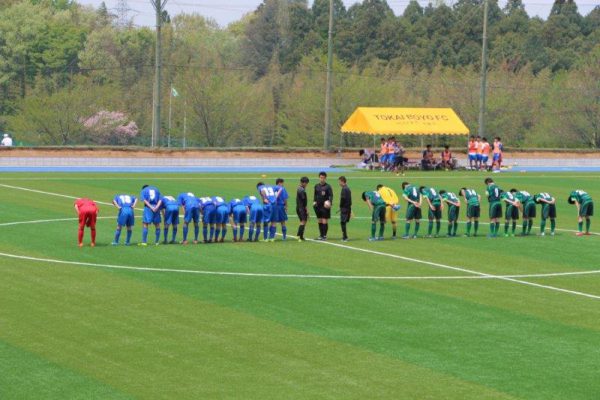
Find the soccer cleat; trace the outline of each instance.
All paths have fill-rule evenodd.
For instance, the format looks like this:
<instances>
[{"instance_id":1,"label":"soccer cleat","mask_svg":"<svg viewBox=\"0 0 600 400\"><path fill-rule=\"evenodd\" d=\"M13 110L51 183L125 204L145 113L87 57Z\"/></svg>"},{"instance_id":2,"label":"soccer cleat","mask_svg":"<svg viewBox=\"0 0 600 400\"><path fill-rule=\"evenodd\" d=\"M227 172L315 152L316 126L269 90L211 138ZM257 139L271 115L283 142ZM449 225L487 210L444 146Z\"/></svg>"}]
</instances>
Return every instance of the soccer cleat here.
<instances>
[{"instance_id":1,"label":"soccer cleat","mask_svg":"<svg viewBox=\"0 0 600 400\"><path fill-rule=\"evenodd\" d=\"M78 247L83 247L83 243L78 243Z\"/></svg>"},{"instance_id":2,"label":"soccer cleat","mask_svg":"<svg viewBox=\"0 0 600 400\"><path fill-rule=\"evenodd\" d=\"M577 231L576 236L580 237L578 236L582 236L585 234L582 232L578 232Z\"/></svg>"},{"instance_id":3,"label":"soccer cleat","mask_svg":"<svg viewBox=\"0 0 600 400\"><path fill-rule=\"evenodd\" d=\"M195 240L194 239L193 244L198 244L198 242L199 241Z\"/></svg>"},{"instance_id":4,"label":"soccer cleat","mask_svg":"<svg viewBox=\"0 0 600 400\"><path fill-rule=\"evenodd\" d=\"M511 236L507 233L503 235L505 236L503 237L507 237Z\"/></svg>"},{"instance_id":5,"label":"soccer cleat","mask_svg":"<svg viewBox=\"0 0 600 400\"><path fill-rule=\"evenodd\" d=\"M188 241L186 240L184 240L180 243L183 245L187 245L188 243Z\"/></svg>"},{"instance_id":6,"label":"soccer cleat","mask_svg":"<svg viewBox=\"0 0 600 400\"><path fill-rule=\"evenodd\" d=\"M344 238L340 241L344 242L348 242L350 240L348 238Z\"/></svg>"},{"instance_id":7,"label":"soccer cleat","mask_svg":"<svg viewBox=\"0 0 600 400\"><path fill-rule=\"evenodd\" d=\"M156 243L153 245L158 246L162 243L158 242L154 242Z\"/></svg>"},{"instance_id":8,"label":"soccer cleat","mask_svg":"<svg viewBox=\"0 0 600 400\"><path fill-rule=\"evenodd\" d=\"M545 234L546 233L542 232L538 235L541 236L545 236Z\"/></svg>"},{"instance_id":9,"label":"soccer cleat","mask_svg":"<svg viewBox=\"0 0 600 400\"><path fill-rule=\"evenodd\" d=\"M396 234L395 236L394 234L391 238L391 240L396 240L397 238Z\"/></svg>"},{"instance_id":10,"label":"soccer cleat","mask_svg":"<svg viewBox=\"0 0 600 400\"><path fill-rule=\"evenodd\" d=\"M593 235L589 232L585 232L585 236L590 236Z\"/></svg>"},{"instance_id":11,"label":"soccer cleat","mask_svg":"<svg viewBox=\"0 0 600 400\"><path fill-rule=\"evenodd\" d=\"M165 238L165 241L164 239L162 243L166 245L167 244L167 240Z\"/></svg>"},{"instance_id":12,"label":"soccer cleat","mask_svg":"<svg viewBox=\"0 0 600 400\"><path fill-rule=\"evenodd\" d=\"M382 237L378 237L377 239L378 241L382 241L385 239Z\"/></svg>"},{"instance_id":13,"label":"soccer cleat","mask_svg":"<svg viewBox=\"0 0 600 400\"><path fill-rule=\"evenodd\" d=\"M470 237L470 234L465 234L462 236L466 237Z\"/></svg>"},{"instance_id":14,"label":"soccer cleat","mask_svg":"<svg viewBox=\"0 0 600 400\"><path fill-rule=\"evenodd\" d=\"M176 241L174 240L172 240L168 243L171 244L176 244Z\"/></svg>"},{"instance_id":15,"label":"soccer cleat","mask_svg":"<svg viewBox=\"0 0 600 400\"><path fill-rule=\"evenodd\" d=\"M425 238L432 238L432 235L426 235Z\"/></svg>"},{"instance_id":16,"label":"soccer cleat","mask_svg":"<svg viewBox=\"0 0 600 400\"><path fill-rule=\"evenodd\" d=\"M413 235L412 237L413 239L417 239L419 237L417 235Z\"/></svg>"},{"instance_id":17,"label":"soccer cleat","mask_svg":"<svg viewBox=\"0 0 600 400\"><path fill-rule=\"evenodd\" d=\"M145 242L140 242L142 243L138 243L138 246L146 247L147 245L147 243Z\"/></svg>"},{"instance_id":18,"label":"soccer cleat","mask_svg":"<svg viewBox=\"0 0 600 400\"><path fill-rule=\"evenodd\" d=\"M374 237L371 237L367 240L371 242L373 241L375 241L378 240Z\"/></svg>"},{"instance_id":19,"label":"soccer cleat","mask_svg":"<svg viewBox=\"0 0 600 400\"><path fill-rule=\"evenodd\" d=\"M555 232L551 232L550 234L551 236L555 236Z\"/></svg>"},{"instance_id":20,"label":"soccer cleat","mask_svg":"<svg viewBox=\"0 0 600 400\"><path fill-rule=\"evenodd\" d=\"M95 247L95 242L93 242L89 245L92 247Z\"/></svg>"},{"instance_id":21,"label":"soccer cleat","mask_svg":"<svg viewBox=\"0 0 600 400\"><path fill-rule=\"evenodd\" d=\"M127 242L126 241L125 246L129 246L130 244L131 243Z\"/></svg>"},{"instance_id":22,"label":"soccer cleat","mask_svg":"<svg viewBox=\"0 0 600 400\"><path fill-rule=\"evenodd\" d=\"M113 246L118 246L119 244L119 243L114 241L110 244Z\"/></svg>"},{"instance_id":23,"label":"soccer cleat","mask_svg":"<svg viewBox=\"0 0 600 400\"><path fill-rule=\"evenodd\" d=\"M410 239L410 236L408 235L404 235L400 238L405 239Z\"/></svg>"},{"instance_id":24,"label":"soccer cleat","mask_svg":"<svg viewBox=\"0 0 600 400\"><path fill-rule=\"evenodd\" d=\"M314 240L321 241L325 239L321 236L318 237Z\"/></svg>"},{"instance_id":25,"label":"soccer cleat","mask_svg":"<svg viewBox=\"0 0 600 400\"><path fill-rule=\"evenodd\" d=\"M221 238L219 241L220 243L224 243L224 238ZM197 242L198 241L195 241L195 245Z\"/></svg>"}]
</instances>

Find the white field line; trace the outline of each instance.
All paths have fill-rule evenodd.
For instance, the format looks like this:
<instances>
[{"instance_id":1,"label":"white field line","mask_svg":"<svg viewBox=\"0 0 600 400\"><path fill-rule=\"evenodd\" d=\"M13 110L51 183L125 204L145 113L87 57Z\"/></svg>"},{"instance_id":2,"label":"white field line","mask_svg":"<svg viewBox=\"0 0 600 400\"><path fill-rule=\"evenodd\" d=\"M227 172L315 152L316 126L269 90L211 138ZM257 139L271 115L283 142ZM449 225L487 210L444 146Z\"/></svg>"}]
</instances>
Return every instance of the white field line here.
<instances>
[{"instance_id":1,"label":"white field line","mask_svg":"<svg viewBox=\"0 0 600 400\"><path fill-rule=\"evenodd\" d=\"M0 223L0 227L7 226L22 225L27 224L50 223L54 222L73 221L78 221L78 218L61 218L59 219L46 219L40 220L20 221L12 222ZM100 216L96 218L99 219L104 219L115 218L117 217L101 216Z\"/></svg>"},{"instance_id":2,"label":"white field line","mask_svg":"<svg viewBox=\"0 0 600 400\"><path fill-rule=\"evenodd\" d=\"M525 285L576 295L596 299L600 299L600 296L556 287L547 285L543 285L521 280L515 278L505 277L484 273L477 271L459 267L455 267L443 264L422 260L397 255L389 253L380 252L372 250L360 248L324 241L317 241L310 239L308 240L310 241L333 246L372 254L384 256L427 265L440 268L463 272L474 275L483 277L503 280ZM60 194L7 185L0 184L0 186L16 189L24 190L44 194L53 195L61 197L73 198L74 197Z\"/></svg>"},{"instance_id":3,"label":"white field line","mask_svg":"<svg viewBox=\"0 0 600 400\"><path fill-rule=\"evenodd\" d=\"M40 262L101 268L139 271L207 275L225 276L256 277L299 279L354 280L464 280L501 279L508 279L520 277L529 277L542 278L556 276L572 275L595 274L600 273L600 270L580 272L548 274L512 275L501 276L484 274L480 275L444 276L366 276L303 274L287 274L265 273L239 272L194 270L148 267L142 267L119 265L59 260L16 255L8 253L0 253L1 257Z\"/></svg>"}]
</instances>

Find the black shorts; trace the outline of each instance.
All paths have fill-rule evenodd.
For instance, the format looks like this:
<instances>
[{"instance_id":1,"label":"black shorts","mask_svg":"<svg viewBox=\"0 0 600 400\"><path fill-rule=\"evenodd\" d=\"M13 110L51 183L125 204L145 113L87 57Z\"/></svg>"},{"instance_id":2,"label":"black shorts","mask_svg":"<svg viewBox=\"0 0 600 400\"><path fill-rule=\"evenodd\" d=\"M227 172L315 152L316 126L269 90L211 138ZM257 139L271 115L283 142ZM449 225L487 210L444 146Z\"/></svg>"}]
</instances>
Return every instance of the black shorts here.
<instances>
[{"instance_id":1,"label":"black shorts","mask_svg":"<svg viewBox=\"0 0 600 400\"><path fill-rule=\"evenodd\" d=\"M351 209L340 209L340 219L341 223L346 223L350 221L351 217Z\"/></svg>"},{"instance_id":2,"label":"black shorts","mask_svg":"<svg viewBox=\"0 0 600 400\"><path fill-rule=\"evenodd\" d=\"M302 209L297 208L296 211L298 218L301 221L307 221L308 219L308 212L306 208L302 208Z\"/></svg>"},{"instance_id":3,"label":"black shorts","mask_svg":"<svg viewBox=\"0 0 600 400\"><path fill-rule=\"evenodd\" d=\"M331 209L328 209L323 206L317 205L314 208L315 214L318 219L330 219L331 217Z\"/></svg>"}]
</instances>

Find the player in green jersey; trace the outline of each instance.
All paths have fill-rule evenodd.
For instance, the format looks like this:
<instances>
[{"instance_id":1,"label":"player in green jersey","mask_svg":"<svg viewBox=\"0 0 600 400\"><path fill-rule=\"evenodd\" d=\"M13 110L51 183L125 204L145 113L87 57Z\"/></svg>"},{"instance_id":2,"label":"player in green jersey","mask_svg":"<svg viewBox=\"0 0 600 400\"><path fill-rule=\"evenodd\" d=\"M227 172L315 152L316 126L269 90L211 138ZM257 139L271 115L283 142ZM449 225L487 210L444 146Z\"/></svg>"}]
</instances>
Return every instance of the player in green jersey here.
<instances>
[{"instance_id":1,"label":"player in green jersey","mask_svg":"<svg viewBox=\"0 0 600 400\"><path fill-rule=\"evenodd\" d=\"M505 217L504 236L507 237L509 236L509 226L512 221L512 236L515 236L516 227L519 216L520 203L518 199L510 192L501 192L501 200L506 204Z\"/></svg>"},{"instance_id":2,"label":"player in green jersey","mask_svg":"<svg viewBox=\"0 0 600 400\"><path fill-rule=\"evenodd\" d=\"M551 227L550 235L554 236L555 232L556 222L556 199L549 194L544 192L533 196L536 203L542 205L541 214L540 232L540 236L545 236L546 219L550 219Z\"/></svg>"},{"instance_id":3,"label":"player in green jersey","mask_svg":"<svg viewBox=\"0 0 600 400\"><path fill-rule=\"evenodd\" d=\"M385 221L386 203L381 196L377 191L362 192L362 198L367 204L369 208L372 212L372 218L371 235L368 241L383 240L384 235ZM377 222L381 223L380 224L379 235L376 239L375 235Z\"/></svg>"},{"instance_id":4,"label":"player in green jersey","mask_svg":"<svg viewBox=\"0 0 600 400\"><path fill-rule=\"evenodd\" d=\"M590 217L593 216L593 202L592 198L589 194L584 191L580 190L576 190L571 192L568 199L568 204L575 204L577 208L578 212L578 231L576 235L580 236L584 235L583 230L583 221L585 218L586 226L585 235L590 235L590 231L591 221Z\"/></svg>"},{"instance_id":5,"label":"player in green jersey","mask_svg":"<svg viewBox=\"0 0 600 400\"><path fill-rule=\"evenodd\" d=\"M422 216L421 208L422 198L417 186L412 185L408 182L403 182L402 185L403 193L403 197L408 203L406 213L405 235L401 238L406 239L410 238L410 225L414 219L415 224L413 239L417 237L420 226L420 220Z\"/></svg>"},{"instance_id":6,"label":"player in green jersey","mask_svg":"<svg viewBox=\"0 0 600 400\"><path fill-rule=\"evenodd\" d=\"M457 232L459 212L460 212L460 200L455 194L451 192L447 192L444 190L440 190L439 194L444 202L448 205L448 237L455 237Z\"/></svg>"},{"instance_id":7,"label":"player in green jersey","mask_svg":"<svg viewBox=\"0 0 600 400\"><path fill-rule=\"evenodd\" d=\"M435 219L436 227L436 232L434 237L438 237L441 226L441 221L443 209L443 202L441 197L435 189L430 187L420 186L419 191L426 200L428 204L428 218L429 222L428 227L428 233L427 237L430 238L432 237L433 227L433 222Z\"/></svg>"},{"instance_id":8,"label":"player in green jersey","mask_svg":"<svg viewBox=\"0 0 600 400\"><path fill-rule=\"evenodd\" d=\"M494 182L492 178L487 177L484 182L487 186L487 192L489 204L490 230L490 237L496 237L499 232L500 220L502 217L502 206L500 198L502 191Z\"/></svg>"},{"instance_id":9,"label":"player in green jersey","mask_svg":"<svg viewBox=\"0 0 600 400\"><path fill-rule=\"evenodd\" d=\"M536 216L536 204L533 197L529 192L523 191L519 191L516 189L511 189L510 191L517 200L519 200L519 208L522 214L523 219L521 236L529 235L531 231L533 223L533 220Z\"/></svg>"},{"instance_id":10,"label":"player in green jersey","mask_svg":"<svg viewBox=\"0 0 600 400\"><path fill-rule=\"evenodd\" d=\"M474 226L473 236L477 236L479 224L481 197L475 190L464 187L459 190L459 195L464 197L467 203L467 210L466 214L468 220L466 226L466 232L465 236L469 237L471 233L471 227Z\"/></svg>"}]
</instances>

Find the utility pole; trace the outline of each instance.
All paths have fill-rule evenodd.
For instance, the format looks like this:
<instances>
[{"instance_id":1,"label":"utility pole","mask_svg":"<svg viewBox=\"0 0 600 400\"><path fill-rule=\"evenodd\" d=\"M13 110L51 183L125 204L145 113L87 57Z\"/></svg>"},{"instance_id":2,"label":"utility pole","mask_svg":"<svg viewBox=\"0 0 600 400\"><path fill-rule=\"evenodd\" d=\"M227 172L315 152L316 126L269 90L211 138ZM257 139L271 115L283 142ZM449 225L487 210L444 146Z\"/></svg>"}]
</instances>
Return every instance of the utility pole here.
<instances>
[{"instance_id":1,"label":"utility pole","mask_svg":"<svg viewBox=\"0 0 600 400\"><path fill-rule=\"evenodd\" d=\"M128 13L131 9L128 7L127 0L118 0L117 3L115 11L116 11L117 15L117 23L120 28L126 28L129 24L129 20Z\"/></svg>"},{"instance_id":2,"label":"utility pole","mask_svg":"<svg viewBox=\"0 0 600 400\"><path fill-rule=\"evenodd\" d=\"M156 39L155 62L154 95L153 93L153 118L152 139L151 143L152 147L157 147L160 143L161 115L161 89L162 67L162 53L161 32L163 13L163 9L168 0L150 0L156 12Z\"/></svg>"},{"instance_id":3,"label":"utility pole","mask_svg":"<svg viewBox=\"0 0 600 400\"><path fill-rule=\"evenodd\" d=\"M328 40L328 55L327 66L326 89L325 112L324 142L324 149L326 152L329 148L331 140L331 107L332 85L332 73L333 51L333 13L334 9L333 4L333 0L330 0L329 7L329 17Z\"/></svg>"},{"instance_id":4,"label":"utility pole","mask_svg":"<svg viewBox=\"0 0 600 400\"><path fill-rule=\"evenodd\" d=\"M489 0L484 0L483 30L482 47L481 77L480 90L479 119L479 127L478 132L479 136L484 137L485 135L485 125L486 103L487 75L487 36L488 14L488 8Z\"/></svg>"}]
</instances>

